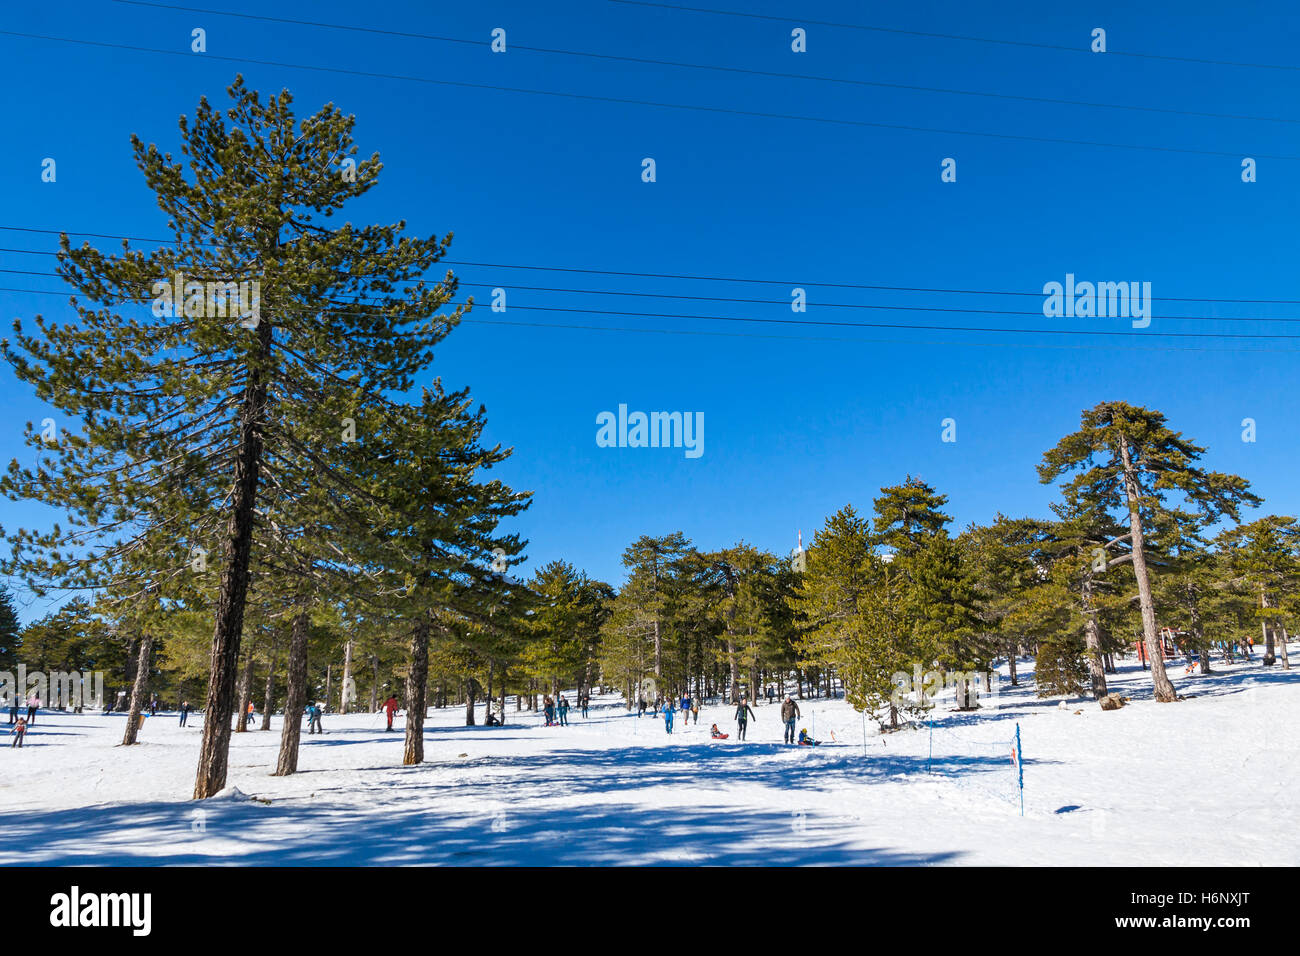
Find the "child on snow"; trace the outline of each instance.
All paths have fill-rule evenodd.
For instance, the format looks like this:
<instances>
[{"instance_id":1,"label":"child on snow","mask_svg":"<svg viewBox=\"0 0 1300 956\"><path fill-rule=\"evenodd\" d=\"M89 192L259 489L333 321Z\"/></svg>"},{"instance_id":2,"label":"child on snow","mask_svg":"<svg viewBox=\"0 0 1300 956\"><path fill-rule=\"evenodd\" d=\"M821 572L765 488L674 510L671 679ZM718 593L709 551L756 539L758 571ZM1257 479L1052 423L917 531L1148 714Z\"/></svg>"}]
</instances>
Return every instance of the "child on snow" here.
<instances>
[{"instance_id":1,"label":"child on snow","mask_svg":"<svg viewBox=\"0 0 1300 956\"><path fill-rule=\"evenodd\" d=\"M798 741L798 745L815 746L820 745L820 742L811 738L808 733L806 728L800 730Z\"/></svg>"},{"instance_id":2,"label":"child on snow","mask_svg":"<svg viewBox=\"0 0 1300 956\"><path fill-rule=\"evenodd\" d=\"M714 739L728 739L728 734L723 733L719 730L718 726L715 722L711 727L711 737Z\"/></svg>"},{"instance_id":3,"label":"child on snow","mask_svg":"<svg viewBox=\"0 0 1300 956\"><path fill-rule=\"evenodd\" d=\"M22 747L27 727L27 723L25 718L19 717L15 726L10 732L13 737L11 746Z\"/></svg>"}]
</instances>

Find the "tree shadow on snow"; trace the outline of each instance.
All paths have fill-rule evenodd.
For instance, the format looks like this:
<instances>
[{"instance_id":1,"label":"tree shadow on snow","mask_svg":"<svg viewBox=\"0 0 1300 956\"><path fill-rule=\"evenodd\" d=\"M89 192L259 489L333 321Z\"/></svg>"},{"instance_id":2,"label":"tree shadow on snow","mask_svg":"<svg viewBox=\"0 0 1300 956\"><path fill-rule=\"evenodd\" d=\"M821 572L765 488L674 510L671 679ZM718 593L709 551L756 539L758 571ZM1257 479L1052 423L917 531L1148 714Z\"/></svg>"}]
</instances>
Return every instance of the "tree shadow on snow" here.
<instances>
[{"instance_id":1,"label":"tree shadow on snow","mask_svg":"<svg viewBox=\"0 0 1300 956\"><path fill-rule=\"evenodd\" d=\"M273 806L221 799L203 802L108 805L85 809L0 814L7 848L20 855L5 861L12 865L224 865L338 866L443 864L462 865L780 865L803 864L856 865L923 865L956 862L957 852L920 853L849 845L816 816L706 805L658 810L620 803L555 808L485 802L482 815L450 815L436 809L394 810L358 815L352 808L287 803ZM239 852L222 852L226 840L242 841ZM194 830L195 810L203 809L203 831Z\"/></svg>"}]
</instances>

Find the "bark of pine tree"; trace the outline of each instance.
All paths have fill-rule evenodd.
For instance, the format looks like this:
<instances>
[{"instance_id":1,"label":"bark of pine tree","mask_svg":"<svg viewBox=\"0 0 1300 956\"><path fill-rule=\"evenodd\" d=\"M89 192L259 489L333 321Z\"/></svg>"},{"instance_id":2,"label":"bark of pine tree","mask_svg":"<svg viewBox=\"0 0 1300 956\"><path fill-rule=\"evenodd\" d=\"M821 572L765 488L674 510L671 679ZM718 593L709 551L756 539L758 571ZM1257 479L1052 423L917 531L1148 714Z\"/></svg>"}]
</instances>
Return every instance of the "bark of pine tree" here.
<instances>
[{"instance_id":1,"label":"bark of pine tree","mask_svg":"<svg viewBox=\"0 0 1300 956\"><path fill-rule=\"evenodd\" d=\"M274 678L276 666L276 660L275 653L276 649L274 639L270 646L267 674L264 691L263 708L263 718L260 730L267 731L271 730L271 716L273 709Z\"/></svg>"},{"instance_id":2,"label":"bark of pine tree","mask_svg":"<svg viewBox=\"0 0 1300 956\"><path fill-rule=\"evenodd\" d=\"M238 696L238 709L235 732L241 733L247 731L248 707L251 700L254 662L251 646L246 654L245 665L241 675Z\"/></svg>"},{"instance_id":3,"label":"bark of pine tree","mask_svg":"<svg viewBox=\"0 0 1300 956\"><path fill-rule=\"evenodd\" d=\"M409 649L408 666L404 704L406 712L403 765L420 764L423 760L423 729L426 710L426 699L428 676L428 650L430 631L430 623L425 615L421 615L413 628Z\"/></svg>"},{"instance_id":4,"label":"bark of pine tree","mask_svg":"<svg viewBox=\"0 0 1300 956\"><path fill-rule=\"evenodd\" d=\"M1140 513L1140 498L1138 485L1127 438L1121 435L1120 442L1123 486L1128 507L1132 561L1138 588L1145 642L1150 660L1155 700L1162 702L1177 701L1176 691L1165 671L1163 649L1155 618L1154 605L1145 553L1143 528Z\"/></svg>"},{"instance_id":5,"label":"bark of pine tree","mask_svg":"<svg viewBox=\"0 0 1300 956\"><path fill-rule=\"evenodd\" d=\"M152 648L152 637L146 632L139 642L134 682L130 702L126 729L123 740L123 745L132 745L136 743L142 712L148 692L150 664L149 660Z\"/></svg>"},{"instance_id":6,"label":"bark of pine tree","mask_svg":"<svg viewBox=\"0 0 1300 956\"><path fill-rule=\"evenodd\" d=\"M275 775L288 775L296 773L301 732L302 717L307 701L307 646L309 630L309 614L307 608L300 608L292 623L289 651L287 665L284 717L280 747Z\"/></svg>"},{"instance_id":7,"label":"bark of pine tree","mask_svg":"<svg viewBox=\"0 0 1300 956\"><path fill-rule=\"evenodd\" d=\"M263 451L263 429L268 390L260 365L260 358L271 355L272 325L267 317L261 317L256 330L259 355L250 365L241 406L230 518L226 530L225 561L216 604L216 619L210 657L210 675L194 794L194 799L206 799L222 790L226 783L231 726L230 715L234 702L236 672L248 591L256 502Z\"/></svg>"},{"instance_id":8,"label":"bark of pine tree","mask_svg":"<svg viewBox=\"0 0 1300 956\"><path fill-rule=\"evenodd\" d=\"M1102 659L1100 626L1097 616L1097 612L1093 604L1093 590L1094 586L1092 577L1089 573L1084 579L1081 591L1082 602L1084 613L1084 630L1086 654L1090 675L1091 691L1095 699L1099 700L1107 695L1108 691L1104 663Z\"/></svg>"},{"instance_id":9,"label":"bark of pine tree","mask_svg":"<svg viewBox=\"0 0 1300 956\"><path fill-rule=\"evenodd\" d=\"M345 644L345 656L343 676L341 685L340 714L348 714L348 706L354 696L352 668L353 660L353 641L349 638Z\"/></svg>"},{"instance_id":10,"label":"bark of pine tree","mask_svg":"<svg viewBox=\"0 0 1300 956\"><path fill-rule=\"evenodd\" d=\"M372 680L369 709L368 713L374 713L378 711L378 692L379 670L379 663L377 655L371 655L372 673Z\"/></svg>"},{"instance_id":11,"label":"bark of pine tree","mask_svg":"<svg viewBox=\"0 0 1300 956\"><path fill-rule=\"evenodd\" d=\"M1276 662L1274 629L1270 625L1270 620L1266 616L1261 618L1261 623L1265 653L1262 663L1268 667ZM1270 605L1263 585L1261 585L1261 609L1267 611Z\"/></svg>"},{"instance_id":12,"label":"bark of pine tree","mask_svg":"<svg viewBox=\"0 0 1300 956\"><path fill-rule=\"evenodd\" d=\"M1009 676L1011 686L1018 686L1017 667L1017 662L1018 642L1013 637L1009 642L1007 653Z\"/></svg>"},{"instance_id":13,"label":"bark of pine tree","mask_svg":"<svg viewBox=\"0 0 1300 956\"><path fill-rule=\"evenodd\" d=\"M1199 614L1194 603L1189 606L1190 629L1195 647L1201 652L1201 671L1203 675L1212 673L1211 669L1210 650L1204 639L1204 633Z\"/></svg>"},{"instance_id":14,"label":"bark of pine tree","mask_svg":"<svg viewBox=\"0 0 1300 956\"><path fill-rule=\"evenodd\" d=\"M465 685L466 713L466 726L475 726L475 714L474 710L475 702L475 680L471 677L466 680Z\"/></svg>"}]
</instances>

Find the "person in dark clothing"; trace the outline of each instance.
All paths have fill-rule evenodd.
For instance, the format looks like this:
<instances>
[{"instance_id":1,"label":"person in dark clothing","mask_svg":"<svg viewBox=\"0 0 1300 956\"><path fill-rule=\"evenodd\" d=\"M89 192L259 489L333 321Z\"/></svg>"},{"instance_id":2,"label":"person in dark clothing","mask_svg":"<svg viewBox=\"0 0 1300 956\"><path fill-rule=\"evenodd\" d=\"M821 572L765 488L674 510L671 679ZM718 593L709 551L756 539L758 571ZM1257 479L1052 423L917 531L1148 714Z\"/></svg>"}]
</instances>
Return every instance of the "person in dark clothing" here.
<instances>
[{"instance_id":1,"label":"person in dark clothing","mask_svg":"<svg viewBox=\"0 0 1300 956\"><path fill-rule=\"evenodd\" d=\"M589 718L589 712L590 698L589 694L583 693L580 698L580 703L582 715L584 719Z\"/></svg>"},{"instance_id":2,"label":"person in dark clothing","mask_svg":"<svg viewBox=\"0 0 1300 956\"><path fill-rule=\"evenodd\" d=\"M26 723L29 726L34 724L34 720L40 705L40 698L35 692L29 696L27 702L28 706Z\"/></svg>"},{"instance_id":3,"label":"person in dark clothing","mask_svg":"<svg viewBox=\"0 0 1300 956\"><path fill-rule=\"evenodd\" d=\"M788 694L782 705L781 716L785 727L784 734L784 742L788 744L795 744L795 722L801 715L798 706Z\"/></svg>"},{"instance_id":4,"label":"person in dark clothing","mask_svg":"<svg viewBox=\"0 0 1300 956\"><path fill-rule=\"evenodd\" d=\"M16 724L17 720L19 719L18 714L19 705L17 696L15 693L10 699L10 710L8 723L11 725Z\"/></svg>"},{"instance_id":5,"label":"person in dark clothing","mask_svg":"<svg viewBox=\"0 0 1300 956\"><path fill-rule=\"evenodd\" d=\"M644 697L640 697L638 701L638 717L643 716L647 708L647 703Z\"/></svg>"},{"instance_id":6,"label":"person in dark clothing","mask_svg":"<svg viewBox=\"0 0 1300 956\"><path fill-rule=\"evenodd\" d=\"M747 698L742 696L736 711L735 715L738 725L738 731L737 736L738 740L744 740L747 726L747 719L752 718L756 720L756 716L747 702Z\"/></svg>"},{"instance_id":7,"label":"person in dark clothing","mask_svg":"<svg viewBox=\"0 0 1300 956\"><path fill-rule=\"evenodd\" d=\"M151 697L150 706L150 716L156 716L159 701L156 694Z\"/></svg>"},{"instance_id":8,"label":"person in dark clothing","mask_svg":"<svg viewBox=\"0 0 1300 956\"><path fill-rule=\"evenodd\" d=\"M558 700L557 709L558 719L560 726L568 726L567 716L570 706L566 698L562 694Z\"/></svg>"},{"instance_id":9,"label":"person in dark clothing","mask_svg":"<svg viewBox=\"0 0 1300 956\"><path fill-rule=\"evenodd\" d=\"M188 701L182 701L179 710L179 726L186 726L188 713L190 712L191 706Z\"/></svg>"}]
</instances>

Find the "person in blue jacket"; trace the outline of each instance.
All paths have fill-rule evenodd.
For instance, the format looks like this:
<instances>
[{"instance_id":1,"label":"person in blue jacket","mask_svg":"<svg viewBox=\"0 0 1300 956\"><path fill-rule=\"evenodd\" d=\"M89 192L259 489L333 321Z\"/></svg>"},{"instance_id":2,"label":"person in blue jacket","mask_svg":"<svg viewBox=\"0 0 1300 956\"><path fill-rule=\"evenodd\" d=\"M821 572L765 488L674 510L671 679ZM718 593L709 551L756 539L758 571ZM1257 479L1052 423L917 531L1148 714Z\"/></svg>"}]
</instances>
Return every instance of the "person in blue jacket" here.
<instances>
[{"instance_id":1,"label":"person in blue jacket","mask_svg":"<svg viewBox=\"0 0 1300 956\"><path fill-rule=\"evenodd\" d=\"M675 712L673 703L670 699L665 702L663 712L664 720L667 734L672 734L673 730L673 725Z\"/></svg>"}]
</instances>

